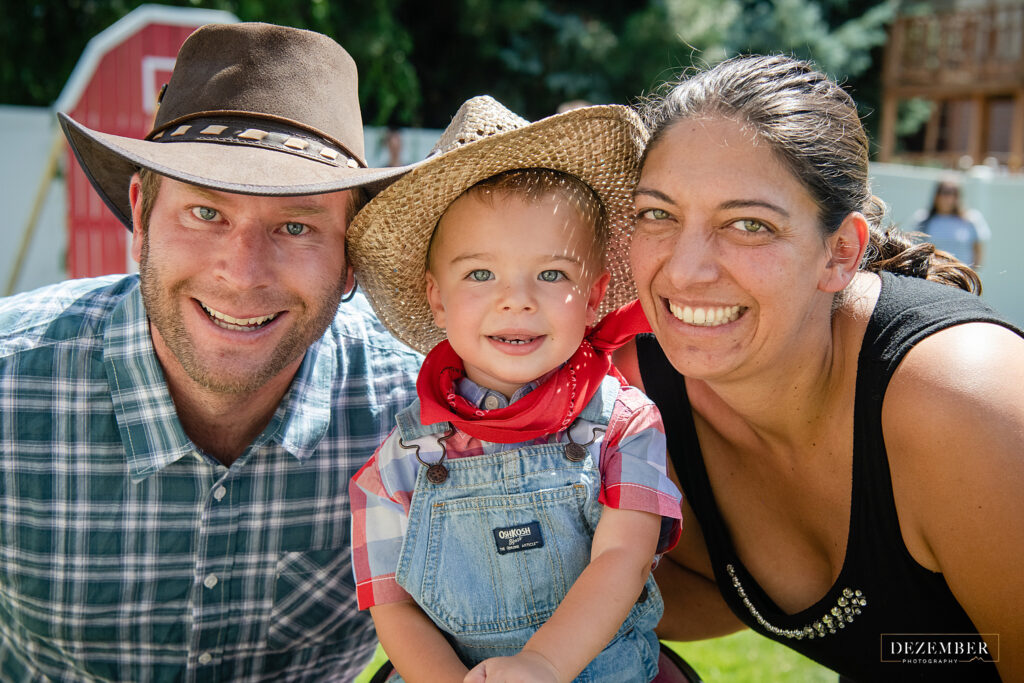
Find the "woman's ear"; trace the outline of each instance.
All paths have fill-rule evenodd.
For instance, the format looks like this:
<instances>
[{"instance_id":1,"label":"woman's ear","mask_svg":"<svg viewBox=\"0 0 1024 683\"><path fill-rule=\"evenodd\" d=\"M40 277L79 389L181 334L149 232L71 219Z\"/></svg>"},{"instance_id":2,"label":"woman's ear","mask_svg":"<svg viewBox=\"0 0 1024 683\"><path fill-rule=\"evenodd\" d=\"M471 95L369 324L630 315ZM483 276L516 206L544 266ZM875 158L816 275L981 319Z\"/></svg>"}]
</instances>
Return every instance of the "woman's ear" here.
<instances>
[{"instance_id":1,"label":"woman's ear","mask_svg":"<svg viewBox=\"0 0 1024 683\"><path fill-rule=\"evenodd\" d=\"M825 240L828 258L818 286L821 291L832 293L839 292L847 286L855 275L868 244L869 236L869 227L866 218L860 212L854 212L847 215L837 230Z\"/></svg>"}]
</instances>

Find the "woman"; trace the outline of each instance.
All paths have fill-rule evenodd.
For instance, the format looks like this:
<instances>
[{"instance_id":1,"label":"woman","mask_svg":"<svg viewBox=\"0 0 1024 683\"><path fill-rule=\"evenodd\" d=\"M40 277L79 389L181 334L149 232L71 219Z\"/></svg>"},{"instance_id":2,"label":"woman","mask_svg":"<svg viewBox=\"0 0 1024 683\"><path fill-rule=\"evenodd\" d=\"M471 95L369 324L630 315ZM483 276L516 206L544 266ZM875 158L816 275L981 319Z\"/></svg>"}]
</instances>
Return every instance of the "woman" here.
<instances>
[{"instance_id":1,"label":"woman","mask_svg":"<svg viewBox=\"0 0 1024 683\"><path fill-rule=\"evenodd\" d=\"M937 250L943 250L950 253L962 261L977 268L982 264L983 244L990 238L990 230L982 214L975 210L967 210L963 207L961 185L957 178L949 177L939 182L936 186L930 208L919 210L914 217L915 230L924 234Z\"/></svg>"},{"instance_id":2,"label":"woman","mask_svg":"<svg viewBox=\"0 0 1024 683\"><path fill-rule=\"evenodd\" d=\"M1024 680L1024 459L1024 339L971 293L981 285L970 268L879 228L881 204L867 190L868 143L849 95L807 64L780 56L733 59L680 84L649 109L651 133L635 195L637 222L631 258L639 296L656 338L642 337L616 362L658 404L665 418L671 462L685 495L683 538L656 573L667 604L659 635L668 639L692 639L728 633L744 624L855 680L999 680L992 663L940 664L935 659L961 659L949 638L886 634L954 634L981 658L998 646L999 672L1006 680Z\"/></svg>"}]
</instances>

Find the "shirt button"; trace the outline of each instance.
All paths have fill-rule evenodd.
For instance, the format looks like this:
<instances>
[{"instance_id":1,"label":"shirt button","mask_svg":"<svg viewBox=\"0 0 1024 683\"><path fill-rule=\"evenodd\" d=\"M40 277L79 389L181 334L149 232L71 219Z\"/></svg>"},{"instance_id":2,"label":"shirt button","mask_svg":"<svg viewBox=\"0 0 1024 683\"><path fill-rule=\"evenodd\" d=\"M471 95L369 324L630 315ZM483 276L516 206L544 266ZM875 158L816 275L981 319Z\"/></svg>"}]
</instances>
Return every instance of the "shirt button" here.
<instances>
[{"instance_id":1,"label":"shirt button","mask_svg":"<svg viewBox=\"0 0 1024 683\"><path fill-rule=\"evenodd\" d=\"M492 394L490 394L484 399L483 404L484 408L488 410L493 410L499 407L499 401L497 397Z\"/></svg>"},{"instance_id":2,"label":"shirt button","mask_svg":"<svg viewBox=\"0 0 1024 683\"><path fill-rule=\"evenodd\" d=\"M198 661L201 665L206 665L210 663L213 658L211 654L207 653L204 653L199 656Z\"/></svg>"},{"instance_id":3,"label":"shirt button","mask_svg":"<svg viewBox=\"0 0 1024 683\"><path fill-rule=\"evenodd\" d=\"M219 502L223 499L226 494L226 488L220 485L213 493L215 500Z\"/></svg>"},{"instance_id":4,"label":"shirt button","mask_svg":"<svg viewBox=\"0 0 1024 683\"><path fill-rule=\"evenodd\" d=\"M211 573L212 574L207 575L203 581L204 586L209 589L213 588L218 584L219 580L216 575Z\"/></svg>"}]
</instances>

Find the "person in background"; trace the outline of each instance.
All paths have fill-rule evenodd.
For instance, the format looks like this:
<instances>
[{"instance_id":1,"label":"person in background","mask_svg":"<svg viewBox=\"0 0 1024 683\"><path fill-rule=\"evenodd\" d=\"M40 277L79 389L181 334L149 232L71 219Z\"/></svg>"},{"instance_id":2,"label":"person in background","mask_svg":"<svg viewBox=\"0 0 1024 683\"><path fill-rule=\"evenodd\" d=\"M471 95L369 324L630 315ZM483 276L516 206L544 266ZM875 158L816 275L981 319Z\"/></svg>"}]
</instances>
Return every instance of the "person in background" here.
<instances>
[{"instance_id":1,"label":"person in background","mask_svg":"<svg viewBox=\"0 0 1024 683\"><path fill-rule=\"evenodd\" d=\"M672 469L684 494L682 539L655 570L667 607L658 635L675 640L698 639L749 627L856 681L1024 681L1024 337L977 296L978 278L969 267L882 224L883 206L868 190L868 141L851 97L810 63L778 55L729 59L674 86L646 111L651 133L634 195L637 224L631 247L632 273L654 336L640 336L615 359L623 374L653 399L663 415Z\"/></svg>"},{"instance_id":2,"label":"person in background","mask_svg":"<svg viewBox=\"0 0 1024 683\"><path fill-rule=\"evenodd\" d=\"M348 481L390 430L396 411L411 400L420 358L385 332L355 287L344 244L348 224L365 201L367 185L387 183L403 170L366 168L354 61L339 44L319 33L264 24L241 23L200 27L182 46L149 136L143 141L98 132L60 115L67 139L100 196L131 232L131 250L140 274L70 281L0 301L0 679L100 681L349 681L364 668L377 644L370 617L357 609L350 565Z\"/></svg>"},{"instance_id":3,"label":"person in background","mask_svg":"<svg viewBox=\"0 0 1024 683\"><path fill-rule=\"evenodd\" d=\"M937 250L941 250L951 254L964 263L976 269L982 265L984 245L991 237L991 230L980 211L965 208L962 195L962 186L958 178L951 176L940 181L936 186L930 208L917 211L912 220L915 230L925 235L927 241L933 244Z\"/></svg>"},{"instance_id":4,"label":"person in background","mask_svg":"<svg viewBox=\"0 0 1024 683\"><path fill-rule=\"evenodd\" d=\"M383 143L387 150L388 156L388 166L393 167L402 166L403 144L402 132L400 128L396 126L388 126L385 131L384 136Z\"/></svg>"}]
</instances>

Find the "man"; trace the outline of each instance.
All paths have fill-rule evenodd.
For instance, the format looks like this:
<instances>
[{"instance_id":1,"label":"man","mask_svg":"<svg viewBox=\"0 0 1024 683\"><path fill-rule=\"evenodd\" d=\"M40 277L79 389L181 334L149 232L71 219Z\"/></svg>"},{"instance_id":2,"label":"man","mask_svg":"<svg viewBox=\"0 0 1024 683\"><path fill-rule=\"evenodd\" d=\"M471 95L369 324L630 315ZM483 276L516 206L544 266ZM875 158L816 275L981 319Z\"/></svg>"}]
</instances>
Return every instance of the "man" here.
<instances>
[{"instance_id":1,"label":"man","mask_svg":"<svg viewBox=\"0 0 1024 683\"><path fill-rule=\"evenodd\" d=\"M71 281L0 302L0 680L346 680L364 668L376 642L368 615L357 612L350 562L348 480L393 426L393 413L411 400L420 357L391 339L361 297L341 299L355 285L345 255L345 231L369 184L383 185L403 169L366 169L355 66L343 48L321 34L261 24L232 24L200 28L183 45L149 137L137 140L100 133L60 116L69 142L103 200L129 228L140 275Z\"/></svg>"}]
</instances>

